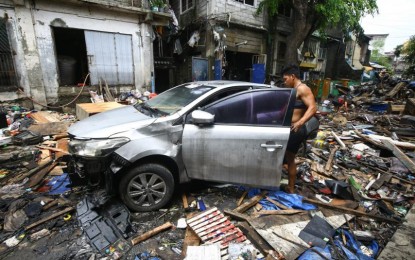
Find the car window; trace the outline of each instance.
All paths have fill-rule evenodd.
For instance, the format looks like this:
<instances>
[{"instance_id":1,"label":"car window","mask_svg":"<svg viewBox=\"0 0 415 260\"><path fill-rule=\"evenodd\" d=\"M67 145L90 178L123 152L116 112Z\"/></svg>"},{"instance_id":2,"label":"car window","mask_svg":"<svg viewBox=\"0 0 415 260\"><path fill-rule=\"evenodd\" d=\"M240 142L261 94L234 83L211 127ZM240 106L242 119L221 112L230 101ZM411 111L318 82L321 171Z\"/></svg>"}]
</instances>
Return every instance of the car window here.
<instances>
[{"instance_id":1,"label":"car window","mask_svg":"<svg viewBox=\"0 0 415 260\"><path fill-rule=\"evenodd\" d=\"M168 90L149 100L145 102L146 107L156 111L160 111L165 114L169 114L174 113L195 100L201 96L214 88L215 87L203 85L188 83ZM138 104L136 107L138 109L143 106Z\"/></svg>"},{"instance_id":2,"label":"car window","mask_svg":"<svg viewBox=\"0 0 415 260\"><path fill-rule=\"evenodd\" d=\"M252 86L239 86L237 87L229 88L213 94L213 95L207 98L195 106L195 108L190 111L189 114L196 109L202 109L207 106L208 106L213 103L226 97L230 96L239 92L245 91L249 89L252 89ZM186 123L190 123L193 121L192 120L191 116L187 116L189 117L186 117Z\"/></svg>"},{"instance_id":3,"label":"car window","mask_svg":"<svg viewBox=\"0 0 415 260\"><path fill-rule=\"evenodd\" d=\"M230 96L239 92L245 91L253 88L250 86L237 86L239 87L235 87L223 90L217 93L215 93L211 96L197 105L197 107L202 108L207 106L212 103L224 98Z\"/></svg>"},{"instance_id":4,"label":"car window","mask_svg":"<svg viewBox=\"0 0 415 260\"><path fill-rule=\"evenodd\" d=\"M215 115L215 123L222 124L272 125L274 126L279 125L283 125L289 102L291 93L291 89L277 91L267 90L252 91L233 96L213 104L205 109L205 111Z\"/></svg>"}]
</instances>

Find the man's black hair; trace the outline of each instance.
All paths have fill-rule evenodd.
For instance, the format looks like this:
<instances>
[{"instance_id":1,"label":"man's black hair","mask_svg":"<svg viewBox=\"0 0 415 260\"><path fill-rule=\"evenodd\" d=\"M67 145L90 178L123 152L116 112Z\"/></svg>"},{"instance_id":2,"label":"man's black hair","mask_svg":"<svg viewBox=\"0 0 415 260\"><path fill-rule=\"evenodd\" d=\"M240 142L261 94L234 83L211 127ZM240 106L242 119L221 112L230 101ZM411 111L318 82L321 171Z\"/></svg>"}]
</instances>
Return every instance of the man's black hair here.
<instances>
[{"instance_id":1,"label":"man's black hair","mask_svg":"<svg viewBox=\"0 0 415 260\"><path fill-rule=\"evenodd\" d=\"M298 66L299 65L297 65L293 64L289 65L283 68L281 73L283 77L285 75L290 75L292 74L296 76L298 78L300 78L300 70Z\"/></svg>"}]
</instances>

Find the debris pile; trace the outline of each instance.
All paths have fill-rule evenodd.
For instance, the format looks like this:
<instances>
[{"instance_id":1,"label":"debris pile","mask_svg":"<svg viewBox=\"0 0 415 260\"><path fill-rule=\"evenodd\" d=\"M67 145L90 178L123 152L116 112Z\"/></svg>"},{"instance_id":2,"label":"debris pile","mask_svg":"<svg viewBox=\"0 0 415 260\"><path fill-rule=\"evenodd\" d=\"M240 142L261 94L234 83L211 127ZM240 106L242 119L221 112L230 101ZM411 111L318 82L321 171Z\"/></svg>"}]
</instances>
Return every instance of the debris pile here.
<instances>
[{"instance_id":1,"label":"debris pile","mask_svg":"<svg viewBox=\"0 0 415 260\"><path fill-rule=\"evenodd\" d=\"M320 128L316 138L308 141L296 157L297 169L296 194L286 194L283 189L263 190L231 185L218 185L194 182L189 186L182 185L172 204L168 208L153 212L132 213L115 198L108 197L102 190L91 190L70 183L66 161L67 153L67 128L76 118L71 115L47 111L31 111L15 105L1 105L0 162L0 210L1 234L0 258L21 258L46 256L58 259L68 258L151 259L351 259L402 258L409 252L412 243L402 244L396 236L403 236L410 242L412 233L405 234L405 230L410 230L413 216L415 173L415 100L411 94L411 82L382 81L381 85L364 85L347 88L337 86L340 95L320 102L318 115ZM120 97L124 102L142 98L134 93L123 93ZM402 246L400 251L389 248L394 245ZM283 186L288 181L283 177Z\"/></svg>"}]
</instances>

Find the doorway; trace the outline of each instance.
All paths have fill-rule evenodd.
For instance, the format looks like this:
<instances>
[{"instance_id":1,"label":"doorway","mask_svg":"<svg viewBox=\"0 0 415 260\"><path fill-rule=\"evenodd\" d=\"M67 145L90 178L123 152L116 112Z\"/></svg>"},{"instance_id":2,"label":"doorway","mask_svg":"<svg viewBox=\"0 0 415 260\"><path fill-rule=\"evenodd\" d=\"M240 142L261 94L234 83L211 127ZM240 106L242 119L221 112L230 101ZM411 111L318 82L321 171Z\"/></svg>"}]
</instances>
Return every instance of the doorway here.
<instances>
[{"instance_id":1,"label":"doorway","mask_svg":"<svg viewBox=\"0 0 415 260\"><path fill-rule=\"evenodd\" d=\"M59 76L59 86L72 85L76 85L79 83L83 83L88 72L87 54L85 40L84 31L79 29L62 28L58 27L52 27L58 66ZM87 84L89 84L88 80Z\"/></svg>"},{"instance_id":2,"label":"doorway","mask_svg":"<svg viewBox=\"0 0 415 260\"><path fill-rule=\"evenodd\" d=\"M227 64L223 78L223 79L230 80L246 81L249 82L251 81L252 63L252 58L254 54L250 53L237 52L233 51L225 51Z\"/></svg>"}]
</instances>

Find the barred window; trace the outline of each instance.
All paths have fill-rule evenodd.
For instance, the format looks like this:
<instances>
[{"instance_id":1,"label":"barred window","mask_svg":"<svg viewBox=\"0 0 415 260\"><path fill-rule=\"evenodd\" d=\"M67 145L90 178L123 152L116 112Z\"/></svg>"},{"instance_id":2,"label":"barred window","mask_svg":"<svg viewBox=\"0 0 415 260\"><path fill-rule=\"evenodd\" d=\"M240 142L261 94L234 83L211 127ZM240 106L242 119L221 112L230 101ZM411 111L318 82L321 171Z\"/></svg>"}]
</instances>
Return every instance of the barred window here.
<instances>
[{"instance_id":1,"label":"barred window","mask_svg":"<svg viewBox=\"0 0 415 260\"><path fill-rule=\"evenodd\" d=\"M16 86L16 77L13 59L13 54L12 49L10 45L8 33L7 28L7 20L0 18L0 91L9 91Z\"/></svg>"}]
</instances>

